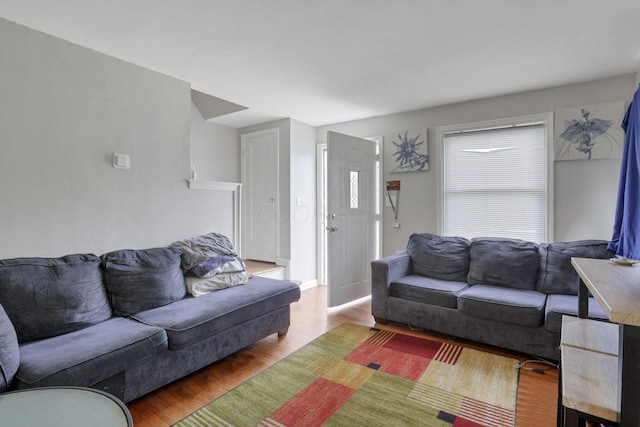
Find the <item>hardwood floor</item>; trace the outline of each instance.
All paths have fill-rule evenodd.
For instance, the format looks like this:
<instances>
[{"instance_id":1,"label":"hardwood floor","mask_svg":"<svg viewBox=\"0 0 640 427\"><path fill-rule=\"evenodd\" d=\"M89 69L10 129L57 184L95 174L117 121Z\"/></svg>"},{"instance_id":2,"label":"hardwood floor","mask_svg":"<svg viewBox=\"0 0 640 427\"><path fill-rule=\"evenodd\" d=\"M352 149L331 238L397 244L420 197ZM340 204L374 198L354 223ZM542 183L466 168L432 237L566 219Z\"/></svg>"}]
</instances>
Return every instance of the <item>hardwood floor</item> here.
<instances>
[{"instance_id":1,"label":"hardwood floor","mask_svg":"<svg viewBox=\"0 0 640 427\"><path fill-rule=\"evenodd\" d=\"M128 404L136 427L156 427L169 426L285 357L292 352L343 322L350 322L374 327L374 321L370 312L370 300L365 300L351 306L339 309L326 309L326 287L319 286L304 291L299 302L292 304L291 326L287 335L281 338L274 334L254 344L247 348ZM528 364L529 368L538 367L546 370L544 375L528 370L521 370L519 382L516 427L536 427L555 426L556 421L558 386L558 371L546 365ZM447 341L446 336L411 329L402 325L380 325L376 326L412 335L430 337ZM464 342L465 345L524 360L527 356L490 347Z\"/></svg>"}]
</instances>

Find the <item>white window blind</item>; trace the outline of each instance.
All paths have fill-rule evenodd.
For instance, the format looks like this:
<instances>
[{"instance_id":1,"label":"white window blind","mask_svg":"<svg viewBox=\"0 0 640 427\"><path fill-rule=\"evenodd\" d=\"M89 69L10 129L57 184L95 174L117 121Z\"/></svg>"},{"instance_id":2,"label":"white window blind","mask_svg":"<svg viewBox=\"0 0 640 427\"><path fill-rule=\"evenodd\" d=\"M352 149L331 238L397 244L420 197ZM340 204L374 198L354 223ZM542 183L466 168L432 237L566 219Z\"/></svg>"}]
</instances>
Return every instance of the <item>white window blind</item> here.
<instances>
[{"instance_id":1,"label":"white window blind","mask_svg":"<svg viewBox=\"0 0 640 427\"><path fill-rule=\"evenodd\" d=\"M443 139L444 190L443 219L443 234L468 237L507 237L542 242L545 238L546 202L546 156L545 139L546 131L544 123L532 123L492 129L446 133Z\"/></svg>"}]
</instances>

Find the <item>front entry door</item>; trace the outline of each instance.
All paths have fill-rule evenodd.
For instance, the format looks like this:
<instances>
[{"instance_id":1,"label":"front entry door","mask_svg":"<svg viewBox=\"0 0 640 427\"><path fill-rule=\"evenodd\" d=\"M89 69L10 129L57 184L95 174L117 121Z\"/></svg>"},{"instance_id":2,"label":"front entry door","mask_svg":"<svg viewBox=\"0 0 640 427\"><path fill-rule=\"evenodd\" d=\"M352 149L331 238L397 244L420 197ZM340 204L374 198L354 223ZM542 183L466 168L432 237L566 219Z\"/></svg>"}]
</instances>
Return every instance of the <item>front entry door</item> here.
<instances>
[{"instance_id":1,"label":"front entry door","mask_svg":"<svg viewBox=\"0 0 640 427\"><path fill-rule=\"evenodd\" d=\"M376 206L375 187L376 142L328 131L327 140L328 163L327 170L327 210L326 227L328 251L328 307L334 307L371 294L371 262L375 256L375 220Z\"/></svg>"}]
</instances>

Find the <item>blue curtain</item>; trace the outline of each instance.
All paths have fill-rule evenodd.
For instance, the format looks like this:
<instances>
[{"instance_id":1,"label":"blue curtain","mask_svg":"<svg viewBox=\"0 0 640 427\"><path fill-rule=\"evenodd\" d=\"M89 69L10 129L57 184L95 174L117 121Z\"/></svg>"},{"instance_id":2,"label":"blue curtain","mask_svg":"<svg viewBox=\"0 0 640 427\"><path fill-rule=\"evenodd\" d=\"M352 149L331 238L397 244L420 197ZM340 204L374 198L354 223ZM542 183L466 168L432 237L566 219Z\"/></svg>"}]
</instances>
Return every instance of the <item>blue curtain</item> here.
<instances>
[{"instance_id":1,"label":"blue curtain","mask_svg":"<svg viewBox=\"0 0 640 427\"><path fill-rule=\"evenodd\" d=\"M640 88L638 88L622 122L622 126L625 131L625 141L622 158L613 236L608 248L618 255L631 259L640 260L640 133Z\"/></svg>"}]
</instances>

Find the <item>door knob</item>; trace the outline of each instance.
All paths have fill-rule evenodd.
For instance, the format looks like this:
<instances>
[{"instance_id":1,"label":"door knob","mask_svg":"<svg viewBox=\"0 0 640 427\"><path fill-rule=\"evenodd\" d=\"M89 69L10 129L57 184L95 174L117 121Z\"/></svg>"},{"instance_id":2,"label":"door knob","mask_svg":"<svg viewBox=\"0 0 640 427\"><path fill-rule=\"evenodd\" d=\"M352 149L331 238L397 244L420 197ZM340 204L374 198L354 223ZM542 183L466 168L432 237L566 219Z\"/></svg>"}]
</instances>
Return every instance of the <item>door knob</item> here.
<instances>
[{"instance_id":1,"label":"door knob","mask_svg":"<svg viewBox=\"0 0 640 427\"><path fill-rule=\"evenodd\" d=\"M327 226L326 229L327 231L334 232L338 231L338 227L336 226L330 226L332 227Z\"/></svg>"}]
</instances>

